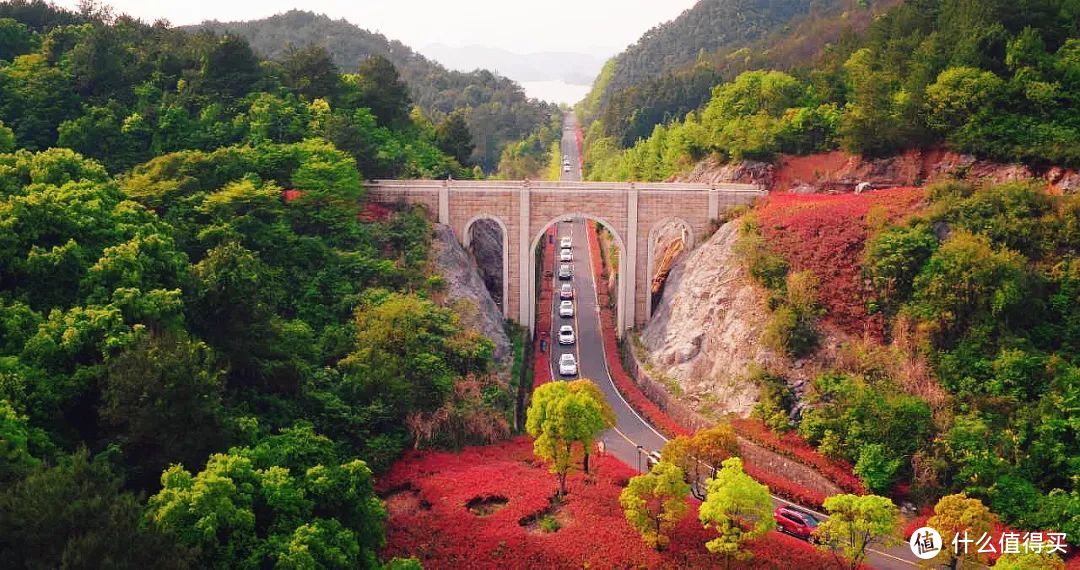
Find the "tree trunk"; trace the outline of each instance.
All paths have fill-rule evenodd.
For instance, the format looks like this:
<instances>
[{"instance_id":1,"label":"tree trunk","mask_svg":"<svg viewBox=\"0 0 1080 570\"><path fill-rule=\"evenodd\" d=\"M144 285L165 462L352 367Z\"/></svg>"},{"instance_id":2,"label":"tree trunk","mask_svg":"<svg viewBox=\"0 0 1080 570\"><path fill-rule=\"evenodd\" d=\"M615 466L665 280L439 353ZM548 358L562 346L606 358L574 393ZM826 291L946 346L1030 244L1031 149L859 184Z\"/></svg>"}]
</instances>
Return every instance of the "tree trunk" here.
<instances>
[{"instance_id":1,"label":"tree trunk","mask_svg":"<svg viewBox=\"0 0 1080 570\"><path fill-rule=\"evenodd\" d=\"M586 446L583 458L583 469L586 474L589 474L589 461L590 455Z\"/></svg>"}]
</instances>

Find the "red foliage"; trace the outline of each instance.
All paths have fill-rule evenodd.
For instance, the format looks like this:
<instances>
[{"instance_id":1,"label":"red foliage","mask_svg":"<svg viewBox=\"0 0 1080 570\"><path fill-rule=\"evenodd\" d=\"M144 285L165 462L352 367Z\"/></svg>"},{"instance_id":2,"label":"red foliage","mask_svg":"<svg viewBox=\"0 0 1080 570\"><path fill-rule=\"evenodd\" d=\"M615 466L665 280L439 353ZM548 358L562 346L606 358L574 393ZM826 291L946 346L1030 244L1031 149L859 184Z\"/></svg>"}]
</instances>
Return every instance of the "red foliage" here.
<instances>
[{"instance_id":1,"label":"red foliage","mask_svg":"<svg viewBox=\"0 0 1080 570\"><path fill-rule=\"evenodd\" d=\"M283 199L285 203L289 203L303 196L304 193L302 191L294 189L286 189L281 192L282 199Z\"/></svg>"},{"instance_id":2,"label":"red foliage","mask_svg":"<svg viewBox=\"0 0 1080 570\"><path fill-rule=\"evenodd\" d=\"M387 556L417 556L426 568L542 568L583 567L606 568L699 568L719 565L722 561L703 547L714 535L697 521L697 502L690 500L691 511L678 526L669 549L661 554L647 547L626 521L617 498L626 481L636 473L610 455L592 459L593 475L573 474L568 479L569 494L561 505L553 509L549 500L557 488L554 476L532 458L530 439L518 438L498 445L467 448L459 454L440 452L410 452L378 482L377 488L386 499L389 511ZM739 568L836 568L833 556L820 553L809 544L774 532L750 545L755 559ZM507 499L504 505L488 514L475 514L466 506L471 500L492 497ZM553 533L541 532L528 522L547 514L554 516L563 528Z\"/></svg>"},{"instance_id":3,"label":"red foliage","mask_svg":"<svg viewBox=\"0 0 1080 570\"><path fill-rule=\"evenodd\" d=\"M770 493L784 498L792 502L814 509L822 508L826 495L785 479L773 472L760 468L744 459L744 472L769 488Z\"/></svg>"},{"instance_id":4,"label":"red foliage","mask_svg":"<svg viewBox=\"0 0 1080 570\"><path fill-rule=\"evenodd\" d=\"M758 210L763 234L772 249L787 260L793 271L810 270L820 279L821 302L831 322L847 333L881 338L884 324L879 316L871 316L866 311L867 292L863 285L861 264L865 242L868 236L867 213L874 207L880 207L891 221L917 210L924 197L924 190L917 188L902 188L861 194L818 195L772 194Z\"/></svg>"},{"instance_id":5,"label":"red foliage","mask_svg":"<svg viewBox=\"0 0 1080 570\"><path fill-rule=\"evenodd\" d=\"M374 202L368 202L357 216L358 220L364 222L373 222L384 221L390 218L393 213L393 210L381 204ZM287 202L290 199L286 198Z\"/></svg>"},{"instance_id":6,"label":"red foliage","mask_svg":"<svg viewBox=\"0 0 1080 570\"><path fill-rule=\"evenodd\" d=\"M813 468L847 492L857 494L864 494L866 491L858 477L853 473L851 465L843 461L830 459L819 453L804 439L794 432L779 435L769 430L759 419L736 419L731 422L738 434L769 450L792 459Z\"/></svg>"}]
</instances>

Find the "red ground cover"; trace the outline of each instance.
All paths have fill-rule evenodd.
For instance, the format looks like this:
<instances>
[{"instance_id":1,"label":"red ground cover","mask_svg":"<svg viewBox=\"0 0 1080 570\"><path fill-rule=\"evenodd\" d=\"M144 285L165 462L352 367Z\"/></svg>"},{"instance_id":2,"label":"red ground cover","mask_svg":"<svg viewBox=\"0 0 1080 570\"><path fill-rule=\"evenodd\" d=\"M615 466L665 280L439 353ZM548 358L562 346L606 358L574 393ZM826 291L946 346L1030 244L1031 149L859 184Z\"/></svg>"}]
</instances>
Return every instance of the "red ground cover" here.
<instances>
[{"instance_id":1,"label":"red ground cover","mask_svg":"<svg viewBox=\"0 0 1080 570\"><path fill-rule=\"evenodd\" d=\"M670 549L662 554L646 547L625 519L617 497L634 471L611 456L596 457L591 462L595 469L592 475L574 474L568 479L569 495L555 511L548 510L556 485L554 477L532 457L531 440L521 437L499 445L467 448L460 453L434 452L410 452L379 480L378 490L385 498L389 512L387 556L417 556L427 568L697 568L721 566L723 561L707 551L703 544L714 536L697 521L697 501L691 501L691 511L675 531ZM740 568L837 568L831 555L822 554L805 542L773 532L749 546L756 556L751 562L733 566ZM530 518L549 513L562 524L559 531L546 534L528 523ZM478 514L467 508L471 500L497 497L507 500L500 508Z\"/></svg>"},{"instance_id":2,"label":"red ground cover","mask_svg":"<svg viewBox=\"0 0 1080 570\"><path fill-rule=\"evenodd\" d=\"M861 482L853 472L851 465L842 461L829 459L818 452L804 439L794 432L781 435L771 431L758 419L734 419L732 424L738 434L769 450L797 461L814 469L849 493L864 494L866 491Z\"/></svg>"},{"instance_id":3,"label":"red ground cover","mask_svg":"<svg viewBox=\"0 0 1080 570\"><path fill-rule=\"evenodd\" d=\"M764 236L772 249L787 260L793 271L810 270L820 279L821 303L827 312L826 319L847 333L880 338L884 324L878 316L869 316L866 309L867 293L863 286L861 261L868 232L866 214L874 207L881 207L891 221L915 211L923 200L924 190L917 188L899 188L861 194L818 195L773 194L757 210Z\"/></svg>"}]
</instances>

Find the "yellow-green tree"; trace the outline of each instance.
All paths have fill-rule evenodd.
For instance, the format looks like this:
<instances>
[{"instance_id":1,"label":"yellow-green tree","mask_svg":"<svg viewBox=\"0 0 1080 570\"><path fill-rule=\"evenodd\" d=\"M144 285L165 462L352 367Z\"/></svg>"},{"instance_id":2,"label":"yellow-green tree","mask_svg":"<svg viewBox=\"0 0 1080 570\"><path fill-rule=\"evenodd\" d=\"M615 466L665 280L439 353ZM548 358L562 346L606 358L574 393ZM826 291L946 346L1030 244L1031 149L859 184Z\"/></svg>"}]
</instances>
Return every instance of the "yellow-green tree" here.
<instances>
[{"instance_id":1,"label":"yellow-green tree","mask_svg":"<svg viewBox=\"0 0 1080 570\"><path fill-rule=\"evenodd\" d=\"M897 535L900 521L898 508L887 498L874 495L861 496L848 494L831 496L825 500L824 506L830 517L821 523L814 533L820 539L819 548L832 551L840 550L848 560L852 569L857 569L865 557L868 546L874 543L889 545L898 543L899 539Z\"/></svg>"},{"instance_id":2,"label":"yellow-green tree","mask_svg":"<svg viewBox=\"0 0 1080 570\"><path fill-rule=\"evenodd\" d=\"M705 527L714 527L720 536L705 544L709 551L723 556L728 565L734 560L747 560L753 557L751 553L742 549L743 543L761 536L772 528L772 501L767 487L753 479L743 471L743 464L740 458L733 457L723 461L721 470L707 482L707 497L699 509L699 518Z\"/></svg>"},{"instance_id":3,"label":"yellow-green tree","mask_svg":"<svg viewBox=\"0 0 1080 570\"><path fill-rule=\"evenodd\" d=\"M552 382L541 386L534 391L526 420L526 431L535 438L534 449L536 456L551 463L550 471L557 476L559 496L566 494L566 479L573 467L573 444L580 444L587 450L599 433L612 425L611 416L605 409L606 402L596 396L597 392L587 386L591 381L582 379L574 382Z\"/></svg>"},{"instance_id":4,"label":"yellow-green tree","mask_svg":"<svg viewBox=\"0 0 1080 570\"><path fill-rule=\"evenodd\" d=\"M620 503L629 522L641 535L645 543L659 551L664 549L670 542L670 532L686 514L689 508L686 499L690 489L682 469L666 461L661 461L653 466L650 472L630 479L629 484L620 494Z\"/></svg>"},{"instance_id":5,"label":"yellow-green tree","mask_svg":"<svg viewBox=\"0 0 1080 570\"><path fill-rule=\"evenodd\" d=\"M1063 560L1055 554L1047 552L1038 552L1031 551L1027 552L1005 554L998 559L993 568L996 570L1064 570L1066 566Z\"/></svg>"},{"instance_id":6,"label":"yellow-green tree","mask_svg":"<svg viewBox=\"0 0 1080 570\"><path fill-rule=\"evenodd\" d=\"M960 540L969 539L973 541L977 540L985 533L991 532L995 517L985 505L977 499L968 497L964 492L943 497L934 507L934 514L927 522L927 526L936 530L941 534L944 546L941 553L931 560L935 568L945 565L954 570L985 562L986 555L977 553L978 549L974 542L968 543L966 551L961 544L958 549L953 548L954 541L959 534Z\"/></svg>"},{"instance_id":7,"label":"yellow-green tree","mask_svg":"<svg viewBox=\"0 0 1080 570\"><path fill-rule=\"evenodd\" d=\"M600 406L600 414L604 423L604 429L614 426L617 420L615 413L598 385L593 381L586 379L580 379L567 384L569 389L573 393L584 393L592 397ZM590 453L595 437L600 432L596 432L580 440L583 450L583 469L586 474L590 472L589 463Z\"/></svg>"},{"instance_id":8,"label":"yellow-green tree","mask_svg":"<svg viewBox=\"0 0 1080 570\"><path fill-rule=\"evenodd\" d=\"M722 423L697 432L692 436L680 436L668 441L662 451L662 457L667 461L679 467L686 474L695 497L704 500L704 494L700 492L699 486L709 476L713 475L722 461L739 453L736 434L730 424Z\"/></svg>"}]
</instances>

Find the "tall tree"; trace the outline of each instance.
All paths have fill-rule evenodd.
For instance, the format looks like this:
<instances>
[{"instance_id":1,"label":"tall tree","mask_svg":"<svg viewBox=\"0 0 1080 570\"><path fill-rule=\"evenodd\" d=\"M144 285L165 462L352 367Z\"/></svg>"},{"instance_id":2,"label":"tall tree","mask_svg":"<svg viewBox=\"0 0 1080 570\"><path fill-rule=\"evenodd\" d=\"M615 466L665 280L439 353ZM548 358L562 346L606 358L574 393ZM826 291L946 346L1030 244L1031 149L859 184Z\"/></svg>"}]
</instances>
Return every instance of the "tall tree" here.
<instances>
[{"instance_id":1,"label":"tall tree","mask_svg":"<svg viewBox=\"0 0 1080 570\"><path fill-rule=\"evenodd\" d=\"M620 503L623 507L627 520L641 535L645 543L659 551L664 549L670 542L670 533L689 510L686 497L690 489L682 469L664 460L653 466L649 473L633 477L620 494Z\"/></svg>"},{"instance_id":2,"label":"tall tree","mask_svg":"<svg viewBox=\"0 0 1080 570\"><path fill-rule=\"evenodd\" d=\"M534 439L534 453L540 458L551 462L550 470L558 479L558 496L567 494L566 479L573 467L573 450L576 442L588 447L597 435L612 424L605 416L604 402L597 399L594 391L577 384L590 380L578 380L573 383L553 382L541 386L535 390L527 413L526 430ZM579 385L573 388L571 384Z\"/></svg>"},{"instance_id":3,"label":"tall tree","mask_svg":"<svg viewBox=\"0 0 1080 570\"><path fill-rule=\"evenodd\" d=\"M867 548L872 544L892 545L900 542L898 535L900 521L898 508L887 498L874 495L861 496L846 494L829 497L825 500L824 507L829 514L829 518L821 523L815 531L815 536L820 540L819 548L832 551L840 550L848 560L850 569L857 570L865 558Z\"/></svg>"},{"instance_id":4,"label":"tall tree","mask_svg":"<svg viewBox=\"0 0 1080 570\"><path fill-rule=\"evenodd\" d=\"M396 68L387 58L380 56L372 56L360 64L355 80L359 96L358 106L370 108L382 125L393 127L400 127L408 122L411 101L406 84L401 79Z\"/></svg>"},{"instance_id":5,"label":"tall tree","mask_svg":"<svg viewBox=\"0 0 1080 570\"><path fill-rule=\"evenodd\" d=\"M321 46L311 45L303 48L290 47L281 61L284 74L284 84L298 94L310 101L320 98L332 98L337 94L340 78L338 70L326 48Z\"/></svg>"},{"instance_id":6,"label":"tall tree","mask_svg":"<svg viewBox=\"0 0 1080 570\"><path fill-rule=\"evenodd\" d=\"M764 535L774 526L772 518L772 501L768 487L756 481L744 472L742 460L736 456L723 461L721 470L707 482L708 491L706 499L699 508L699 519L706 528L713 527L720 535L706 544L708 550L723 556L728 567L735 560L749 560L753 554L741 548L744 543Z\"/></svg>"},{"instance_id":7,"label":"tall tree","mask_svg":"<svg viewBox=\"0 0 1080 570\"><path fill-rule=\"evenodd\" d=\"M216 95L231 99L238 98L249 92L261 76L258 59L245 39L235 35L227 34L212 45L202 60L201 77L203 84L209 95Z\"/></svg>"},{"instance_id":8,"label":"tall tree","mask_svg":"<svg viewBox=\"0 0 1080 570\"><path fill-rule=\"evenodd\" d=\"M468 165L471 156L475 147L472 135L469 129L464 112L456 111L446 117L439 125L436 130L436 140L440 149L457 160L460 165Z\"/></svg>"}]
</instances>

